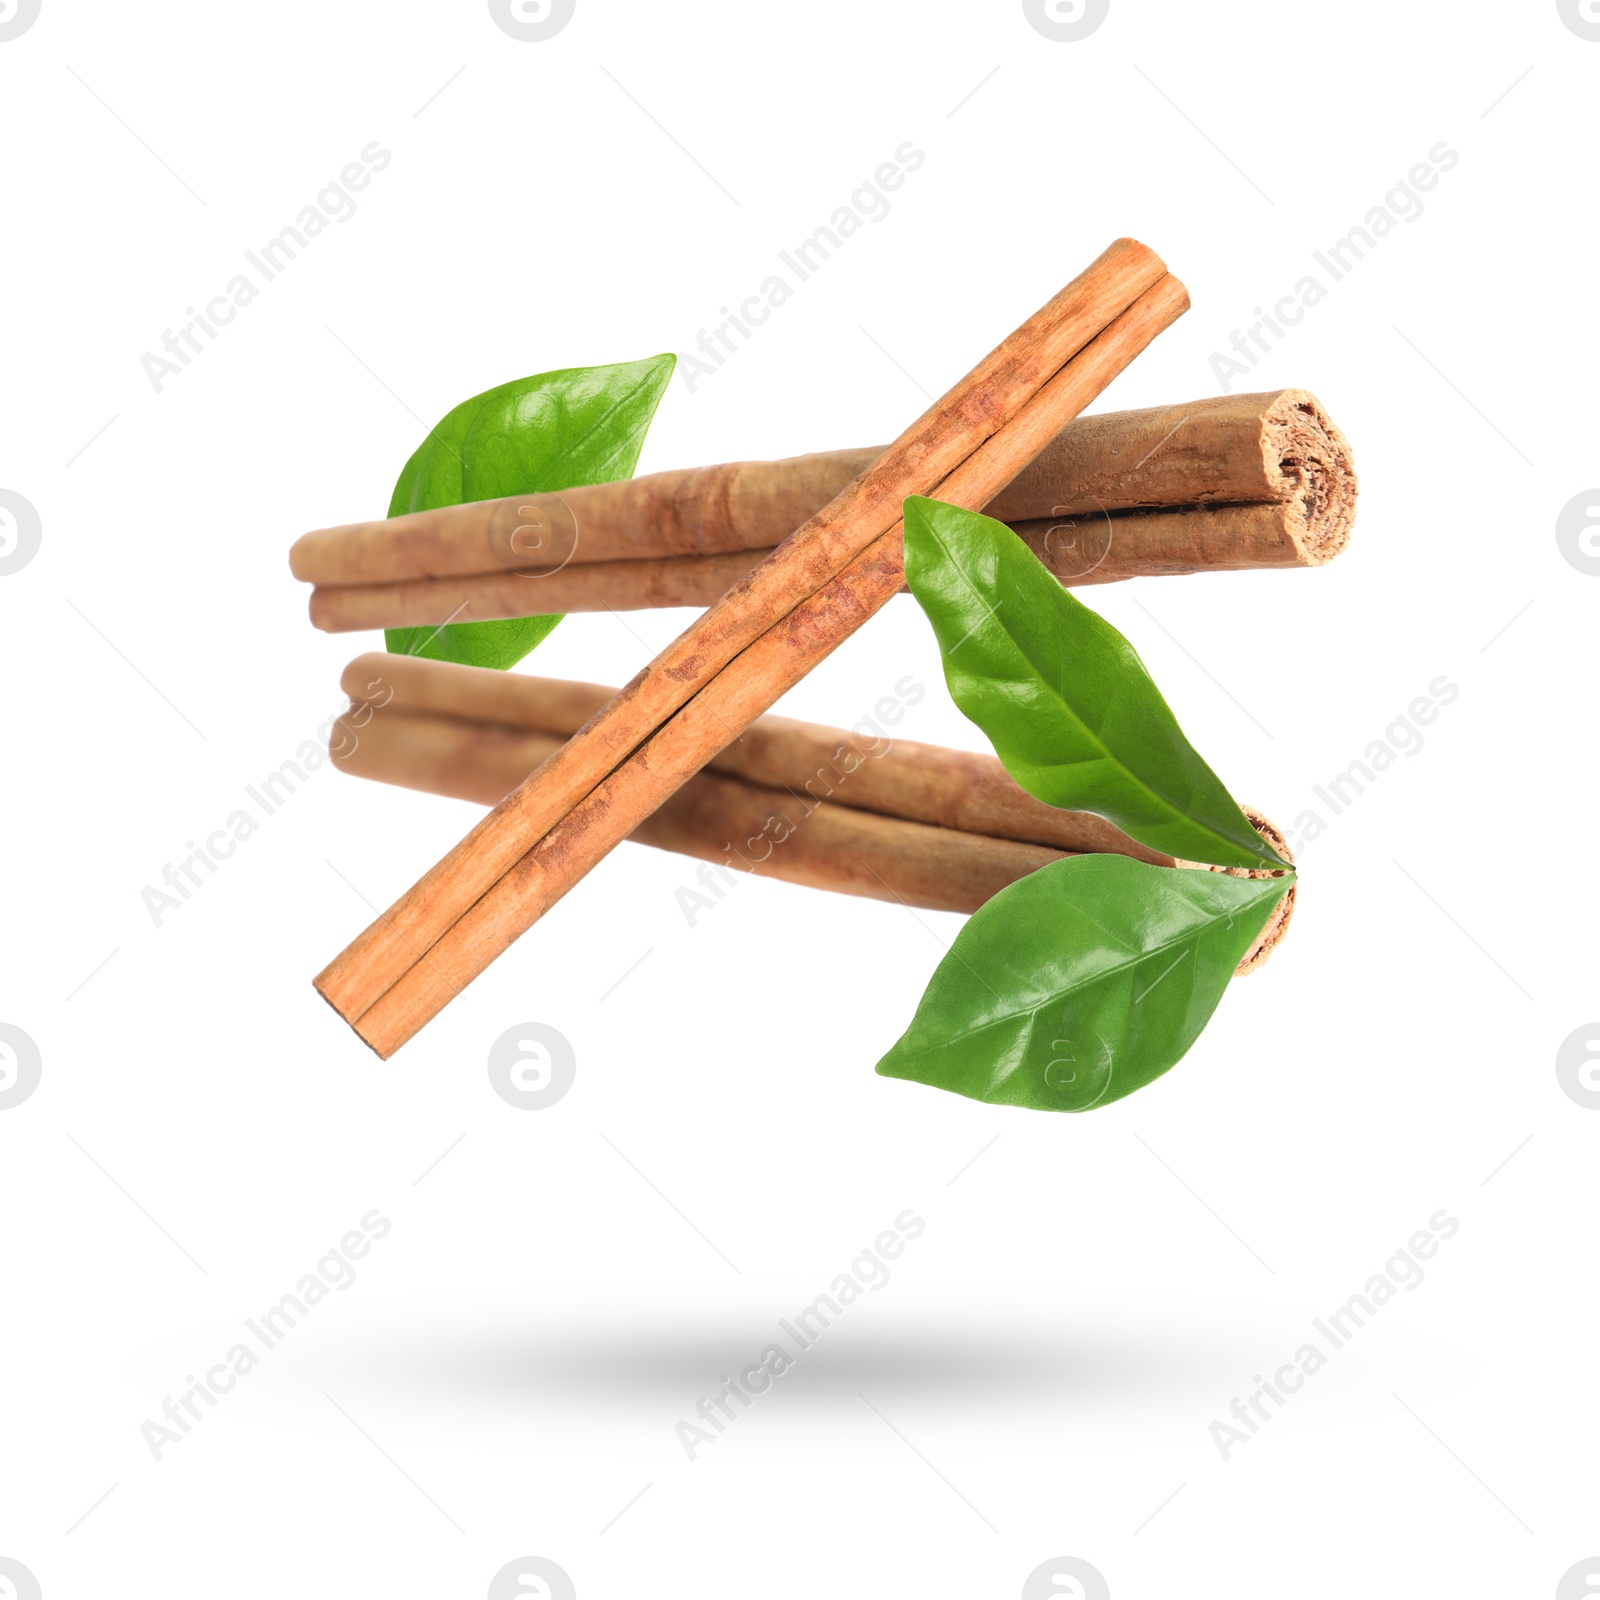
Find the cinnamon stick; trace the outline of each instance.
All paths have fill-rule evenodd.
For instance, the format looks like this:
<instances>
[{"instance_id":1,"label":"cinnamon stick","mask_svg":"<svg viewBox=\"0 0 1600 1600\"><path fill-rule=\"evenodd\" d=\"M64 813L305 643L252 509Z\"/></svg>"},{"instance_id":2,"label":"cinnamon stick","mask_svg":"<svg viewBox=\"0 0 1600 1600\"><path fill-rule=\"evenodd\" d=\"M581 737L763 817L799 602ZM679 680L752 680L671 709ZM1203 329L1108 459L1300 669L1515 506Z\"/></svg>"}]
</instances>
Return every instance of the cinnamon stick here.
<instances>
[{"instance_id":1,"label":"cinnamon stick","mask_svg":"<svg viewBox=\"0 0 1600 1600\"><path fill-rule=\"evenodd\" d=\"M291 550L291 570L315 585L309 608L315 626L333 632L561 612L712 604L795 525L878 456L874 450L856 450L672 472L550 496L488 502L307 534ZM1075 419L984 509L1013 527L1065 585L1100 583L1136 576L1324 563L1344 548L1353 518L1356 484L1347 443L1315 398L1303 390L1285 390Z\"/></svg>"},{"instance_id":2,"label":"cinnamon stick","mask_svg":"<svg viewBox=\"0 0 1600 1600\"><path fill-rule=\"evenodd\" d=\"M1148 248L1120 240L923 415L880 459L707 612L317 977L316 986L382 1057L396 1050L672 792L891 597L904 578L900 504L907 494L926 493L969 508L986 504L1187 305L1187 294Z\"/></svg>"},{"instance_id":3,"label":"cinnamon stick","mask_svg":"<svg viewBox=\"0 0 1600 1600\"><path fill-rule=\"evenodd\" d=\"M746 871L809 887L968 915L1003 887L1065 855L1091 851L1118 853L1170 868L1196 866L1140 845L1099 817L1052 808L1021 791L996 758L765 715L631 832L630 840L714 863L723 874ZM492 805L547 759L614 691L597 685L508 674L454 664L374 653L348 665L341 682L354 703L337 743L334 764L352 776ZM1237 969L1253 971L1280 941L1293 907L1293 888ZM1284 853L1282 834L1257 812L1247 812L1259 830Z\"/></svg>"},{"instance_id":4,"label":"cinnamon stick","mask_svg":"<svg viewBox=\"0 0 1600 1600\"><path fill-rule=\"evenodd\" d=\"M848 731L769 714L760 717L705 764L718 773L789 794L800 803L837 799L855 808L944 828L1044 846L1067 852L1110 852L1169 867L1175 858L1139 844L1100 816L1052 807L1021 790L996 758L898 739L871 717ZM450 767L426 764L393 735L383 735L376 748L363 723L348 720L340 742L349 750L348 771L375 760L400 761L399 772L419 768L426 780L412 784L400 775L383 780L496 804L618 693L607 686L502 672L421 658L372 652L355 658L344 670L340 685L357 706L369 707L374 729L404 715L486 732L488 756L472 755L460 741L431 747L465 755L461 791L451 787ZM539 736L542 754L504 783L503 733L520 753L517 734Z\"/></svg>"},{"instance_id":5,"label":"cinnamon stick","mask_svg":"<svg viewBox=\"0 0 1600 1600\"><path fill-rule=\"evenodd\" d=\"M750 871L798 884L908 904L916 908L969 912L1014 880L1071 852L891 817L739 780L708 768L691 779L628 835L631 840L709 861L728 871ZM557 736L412 712L385 710L334 761L347 774L492 806L560 747Z\"/></svg>"}]
</instances>

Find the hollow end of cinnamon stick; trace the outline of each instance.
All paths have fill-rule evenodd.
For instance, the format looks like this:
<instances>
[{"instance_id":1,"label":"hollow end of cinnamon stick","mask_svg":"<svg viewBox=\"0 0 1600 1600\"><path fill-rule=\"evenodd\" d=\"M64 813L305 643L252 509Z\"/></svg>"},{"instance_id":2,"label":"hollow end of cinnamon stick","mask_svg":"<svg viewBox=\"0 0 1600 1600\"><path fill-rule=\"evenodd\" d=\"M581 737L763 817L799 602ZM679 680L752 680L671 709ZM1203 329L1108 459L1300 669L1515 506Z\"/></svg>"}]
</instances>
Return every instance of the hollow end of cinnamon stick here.
<instances>
[{"instance_id":1,"label":"hollow end of cinnamon stick","mask_svg":"<svg viewBox=\"0 0 1600 1600\"><path fill-rule=\"evenodd\" d=\"M1269 484L1289 509L1285 527L1306 565L1320 565L1332 560L1347 547L1355 514L1358 485L1350 444L1315 397L1303 389L1286 389L1274 397L1264 416L1261 434L1264 466Z\"/></svg>"},{"instance_id":2,"label":"hollow end of cinnamon stick","mask_svg":"<svg viewBox=\"0 0 1600 1600\"><path fill-rule=\"evenodd\" d=\"M1282 942L1293 914L1298 888L1297 881L1275 906L1262 929L1235 969L1235 976L1245 976L1260 968ZM1241 805L1245 815L1260 836L1292 867L1294 856L1281 829L1261 812L1248 805ZM1180 861L1178 866L1240 877L1255 878L1282 877L1287 869L1221 867L1209 864Z\"/></svg>"},{"instance_id":3,"label":"hollow end of cinnamon stick","mask_svg":"<svg viewBox=\"0 0 1600 1600\"><path fill-rule=\"evenodd\" d=\"M388 1060L394 1051L381 1049L363 1034L360 1030L340 1008L323 987L322 974L313 980L313 989L318 995L342 1021L346 1022L362 1043L367 1045L380 1060Z\"/></svg>"}]
</instances>

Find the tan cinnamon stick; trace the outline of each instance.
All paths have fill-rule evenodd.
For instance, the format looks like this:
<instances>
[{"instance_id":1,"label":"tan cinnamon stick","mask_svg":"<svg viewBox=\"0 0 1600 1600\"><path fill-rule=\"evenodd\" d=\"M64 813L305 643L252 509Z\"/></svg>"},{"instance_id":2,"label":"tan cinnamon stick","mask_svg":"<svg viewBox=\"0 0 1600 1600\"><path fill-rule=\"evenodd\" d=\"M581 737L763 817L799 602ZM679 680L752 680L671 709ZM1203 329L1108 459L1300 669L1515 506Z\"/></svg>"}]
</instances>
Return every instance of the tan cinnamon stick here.
<instances>
[{"instance_id":1,"label":"tan cinnamon stick","mask_svg":"<svg viewBox=\"0 0 1600 1600\"><path fill-rule=\"evenodd\" d=\"M320 630L334 633L549 614L709 606L771 553L768 549L719 554L573 564L550 572L506 572L312 590L310 619ZM1293 535L1290 502L1242 506L1188 507L1111 516L1096 513L1010 524L1065 587L1088 586L1139 577L1313 565Z\"/></svg>"},{"instance_id":2,"label":"tan cinnamon stick","mask_svg":"<svg viewBox=\"0 0 1600 1600\"><path fill-rule=\"evenodd\" d=\"M962 506L984 506L1187 305L1187 295L1154 254L1134 241L1119 241L919 419L877 462L708 611L318 977L317 987L380 1055L390 1055L684 781L893 595L904 577L899 507L907 493L930 493Z\"/></svg>"},{"instance_id":3,"label":"tan cinnamon stick","mask_svg":"<svg viewBox=\"0 0 1600 1600\"><path fill-rule=\"evenodd\" d=\"M1164 866L1191 866L1141 846L1098 817L1051 808L1020 790L995 758L771 716L761 718L633 831L631 840L714 863L724 875L743 870L797 884L927 909L970 913L1005 886L1064 855L1090 850L1119 853ZM334 763L349 775L492 805L542 763L613 691L596 685L535 678L424 660L369 654L347 666L342 683L355 703L337 742ZM1292 908L1292 893L1238 968L1253 971L1280 940ZM1255 825L1282 849L1281 834L1254 812Z\"/></svg>"},{"instance_id":4,"label":"tan cinnamon stick","mask_svg":"<svg viewBox=\"0 0 1600 1600\"><path fill-rule=\"evenodd\" d=\"M839 800L855 808L945 828L1077 852L1112 852L1159 865L1172 865L1175 858L1139 844L1101 817L1052 807L1022 791L995 757L896 739L882 722L865 716L849 731L767 714L706 762L711 770L806 801ZM488 780L474 776L465 790L449 788L448 766L428 767L424 783L388 776L383 780L496 804L618 693L601 685L501 672L420 658L372 652L347 665L340 684L355 704L372 708L374 728L406 715L486 732L492 744L502 734L527 734L541 735L550 747L502 784L503 758L469 757L461 771L492 773ZM392 735L384 735L376 753L363 725L349 723L340 742L350 749L349 771L378 758L401 761L402 770L423 760ZM431 748L457 753L455 742ZM496 793L485 794L485 784L501 783Z\"/></svg>"},{"instance_id":5,"label":"tan cinnamon stick","mask_svg":"<svg viewBox=\"0 0 1600 1600\"><path fill-rule=\"evenodd\" d=\"M524 500L488 502L308 534L290 552L294 573L317 585L309 602L314 625L333 632L561 612L711 604L784 536L788 517L808 515L878 454L858 450L682 471ZM1353 517L1356 483L1347 443L1312 395L1288 390L1075 419L985 510L1012 525L1064 584L1113 582L1132 576L1320 564L1343 550ZM528 528L548 545L538 565L528 553Z\"/></svg>"},{"instance_id":6,"label":"tan cinnamon stick","mask_svg":"<svg viewBox=\"0 0 1600 1600\"><path fill-rule=\"evenodd\" d=\"M750 871L815 888L902 902L917 908L970 912L1010 882L1071 852L882 815L747 782L707 769L693 777L630 834L631 840L710 861L728 871ZM352 776L493 805L560 747L557 735L413 712L385 710L334 760Z\"/></svg>"}]
</instances>

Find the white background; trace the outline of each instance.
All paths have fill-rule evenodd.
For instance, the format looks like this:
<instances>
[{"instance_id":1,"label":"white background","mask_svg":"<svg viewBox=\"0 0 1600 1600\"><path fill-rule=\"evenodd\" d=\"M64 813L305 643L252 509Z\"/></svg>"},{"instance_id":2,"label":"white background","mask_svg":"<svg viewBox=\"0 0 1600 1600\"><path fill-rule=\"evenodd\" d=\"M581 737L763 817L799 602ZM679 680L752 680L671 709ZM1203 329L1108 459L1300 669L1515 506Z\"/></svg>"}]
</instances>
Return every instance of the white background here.
<instances>
[{"instance_id":1,"label":"white background","mask_svg":"<svg viewBox=\"0 0 1600 1600\"><path fill-rule=\"evenodd\" d=\"M1595 581L1556 549L1559 508L1600 478L1594 439L1594 95L1600 55L1546 4L1301 6L1120 0L1092 38L1052 43L1008 3L774 6L587 0L552 41L514 42L482 5L124 6L46 0L36 26L0 48L0 146L5 152L0 482L39 509L42 551L0 585L0 668L7 686L2 1020L38 1042L43 1083L0 1121L0 1554L29 1567L46 1595L484 1595L497 1568L528 1553L560 1563L582 1596L1014 1595L1047 1557L1092 1561L1116 1596L1552 1595L1563 1571L1596 1552L1594 1163L1600 1118L1560 1091L1556 1047L1597 1013L1591 940ZM1191 1055L1148 1091L1081 1119L987 1107L875 1074L957 921L752 881L690 929L673 901L683 859L626 846L391 1063L379 1064L311 990L317 969L471 825L473 807L319 774L159 929L139 896L340 707L339 668L377 638L314 633L285 551L306 528L378 514L425 426L466 396L523 373L686 349L907 139L927 153L883 221L864 228L713 378L668 390L640 470L884 441L1120 233L1150 242L1190 287L1195 308L1111 388L1104 409L1216 394L1210 358L1443 140L1461 161L1240 387L1313 389L1353 441L1363 488L1354 542L1331 568L1103 587L1089 598L1136 642L1191 737L1236 793L1288 824L1440 674L1460 697L1308 850L1292 934L1264 972L1232 988ZM673 1425L909 1206L927 1230L779 1385L691 1464ZM158 1464L139 1430L373 1207L393 1221L350 1290L333 1295ZM157 395L139 360L374 139L394 157L333 227ZM930 630L899 601L788 697L783 710L848 724L908 672L930 688L901 733L981 749L943 690ZM1460 1232L1282 1412L1225 1464L1207 1429L1443 1207ZM689 616L571 618L524 668L621 683ZM525 1020L559 1028L578 1052L577 1086L549 1111L515 1111L488 1084L490 1042Z\"/></svg>"}]
</instances>

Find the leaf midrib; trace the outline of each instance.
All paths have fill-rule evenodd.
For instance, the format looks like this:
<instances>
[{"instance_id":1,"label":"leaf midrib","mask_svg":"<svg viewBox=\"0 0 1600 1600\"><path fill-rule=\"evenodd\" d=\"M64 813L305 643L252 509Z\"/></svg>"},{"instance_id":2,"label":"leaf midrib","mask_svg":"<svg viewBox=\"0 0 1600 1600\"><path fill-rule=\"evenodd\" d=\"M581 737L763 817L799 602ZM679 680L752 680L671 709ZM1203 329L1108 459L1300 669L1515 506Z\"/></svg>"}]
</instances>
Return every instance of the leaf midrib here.
<instances>
[{"instance_id":1,"label":"leaf midrib","mask_svg":"<svg viewBox=\"0 0 1600 1600\"><path fill-rule=\"evenodd\" d=\"M1223 927L1260 902L1253 899L1248 906L1242 906L1220 919L1210 919L1195 933L1182 933L1129 959L1099 970L1091 977L1062 990L1031 1006L1020 1006L952 1036L950 1042L971 1037L998 1025L1013 1021L1020 1017L1032 1017L1053 999L1089 984L1114 977L1136 968L1146 960L1169 950L1175 945L1186 941L1195 942L1207 932ZM1275 879L1263 881L1280 882Z\"/></svg>"},{"instance_id":2,"label":"leaf midrib","mask_svg":"<svg viewBox=\"0 0 1600 1600\"><path fill-rule=\"evenodd\" d=\"M997 609L980 625L980 629L992 623L999 627L1005 637L1070 720L1102 756L1129 777L1137 788L1156 802L1173 818L1181 824L1199 828L1210 838L1242 850L1241 845L1207 824L1198 822L1163 794L1151 787L1142 776L1113 753L1100 736L1085 723L1023 643L1005 624L999 622ZM932 518L924 518L924 522L943 553L971 588L971 581L937 529Z\"/></svg>"}]
</instances>

